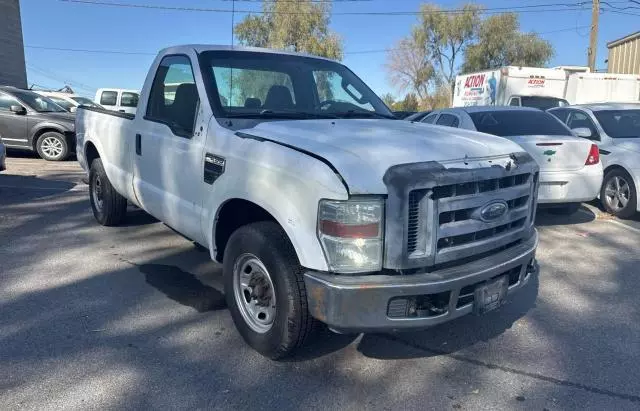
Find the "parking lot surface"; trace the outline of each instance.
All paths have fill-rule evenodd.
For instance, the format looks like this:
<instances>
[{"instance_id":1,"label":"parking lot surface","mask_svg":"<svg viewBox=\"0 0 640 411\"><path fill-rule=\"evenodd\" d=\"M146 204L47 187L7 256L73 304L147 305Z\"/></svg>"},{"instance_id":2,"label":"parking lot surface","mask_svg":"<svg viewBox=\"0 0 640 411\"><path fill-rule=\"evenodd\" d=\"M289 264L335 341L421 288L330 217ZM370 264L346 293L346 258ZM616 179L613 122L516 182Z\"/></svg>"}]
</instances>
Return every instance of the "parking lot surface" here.
<instances>
[{"instance_id":1,"label":"parking lot surface","mask_svg":"<svg viewBox=\"0 0 640 411\"><path fill-rule=\"evenodd\" d=\"M539 410L580 409L640 410L640 322L638 294L640 287L640 222L611 219L591 205L569 218L539 212L537 222L541 240L538 254L542 274L501 309L481 317L468 316L424 331L389 335L344 336L326 333L314 345L287 362L270 362L246 346L235 329L221 294L221 270L205 253L145 213L132 208L125 225L113 228L101 227L93 219L82 174L77 162L49 163L26 155L8 158L8 170L0 175L0 403L3 409L138 409L142 408L211 409L506 409Z\"/></svg>"}]
</instances>

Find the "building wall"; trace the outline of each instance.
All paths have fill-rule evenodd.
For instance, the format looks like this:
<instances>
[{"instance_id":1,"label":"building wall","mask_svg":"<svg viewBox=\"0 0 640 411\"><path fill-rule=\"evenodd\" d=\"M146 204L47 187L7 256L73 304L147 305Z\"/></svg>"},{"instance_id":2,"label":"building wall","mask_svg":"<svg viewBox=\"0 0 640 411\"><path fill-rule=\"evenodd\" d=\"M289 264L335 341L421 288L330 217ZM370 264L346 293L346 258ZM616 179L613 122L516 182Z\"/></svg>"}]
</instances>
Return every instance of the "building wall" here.
<instances>
[{"instance_id":1,"label":"building wall","mask_svg":"<svg viewBox=\"0 0 640 411\"><path fill-rule=\"evenodd\" d=\"M640 74L640 31L624 38L608 43L607 47L609 48L608 63L608 72L612 73L633 74Z\"/></svg>"},{"instance_id":2,"label":"building wall","mask_svg":"<svg viewBox=\"0 0 640 411\"><path fill-rule=\"evenodd\" d=\"M24 50L21 22L19 0L0 0L0 85L10 85L18 87L26 88L27 84Z\"/></svg>"}]
</instances>

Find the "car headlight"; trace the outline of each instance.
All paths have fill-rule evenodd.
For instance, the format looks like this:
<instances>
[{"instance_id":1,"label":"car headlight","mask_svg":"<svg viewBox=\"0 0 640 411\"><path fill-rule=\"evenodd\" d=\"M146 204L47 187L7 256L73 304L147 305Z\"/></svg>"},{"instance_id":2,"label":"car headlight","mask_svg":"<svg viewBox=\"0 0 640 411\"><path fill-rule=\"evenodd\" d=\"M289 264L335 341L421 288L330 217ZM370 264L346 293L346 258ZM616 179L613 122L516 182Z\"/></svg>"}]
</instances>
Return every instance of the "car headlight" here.
<instances>
[{"instance_id":1,"label":"car headlight","mask_svg":"<svg viewBox=\"0 0 640 411\"><path fill-rule=\"evenodd\" d=\"M329 270L340 273L350 273L378 271L382 268L384 216L384 202L382 198L354 199L344 201L321 200L319 204L318 217L318 236L325 254Z\"/></svg>"}]
</instances>

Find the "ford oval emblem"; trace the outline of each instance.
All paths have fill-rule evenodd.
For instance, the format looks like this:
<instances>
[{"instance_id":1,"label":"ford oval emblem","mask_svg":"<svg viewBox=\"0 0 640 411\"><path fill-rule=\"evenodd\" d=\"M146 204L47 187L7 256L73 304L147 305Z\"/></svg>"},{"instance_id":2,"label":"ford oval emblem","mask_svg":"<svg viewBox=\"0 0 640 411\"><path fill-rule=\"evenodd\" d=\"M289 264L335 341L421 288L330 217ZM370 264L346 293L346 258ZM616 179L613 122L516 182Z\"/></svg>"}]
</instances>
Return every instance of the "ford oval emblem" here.
<instances>
[{"instance_id":1,"label":"ford oval emblem","mask_svg":"<svg viewBox=\"0 0 640 411\"><path fill-rule=\"evenodd\" d=\"M482 207L480 211L480 218L486 222L493 221L503 216L508 210L508 204L504 201L494 201Z\"/></svg>"}]
</instances>

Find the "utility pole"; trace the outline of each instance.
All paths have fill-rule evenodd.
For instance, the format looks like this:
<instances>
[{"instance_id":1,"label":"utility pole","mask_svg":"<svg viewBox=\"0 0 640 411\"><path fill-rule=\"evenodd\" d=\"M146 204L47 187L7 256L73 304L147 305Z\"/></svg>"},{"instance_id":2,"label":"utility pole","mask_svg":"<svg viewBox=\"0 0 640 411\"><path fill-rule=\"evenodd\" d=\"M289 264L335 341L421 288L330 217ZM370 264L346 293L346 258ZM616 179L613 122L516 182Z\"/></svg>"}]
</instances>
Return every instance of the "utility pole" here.
<instances>
[{"instance_id":1,"label":"utility pole","mask_svg":"<svg viewBox=\"0 0 640 411\"><path fill-rule=\"evenodd\" d=\"M600 0L593 0L592 9L592 17L590 37L590 42L588 52L588 64L591 71L595 73L596 65L597 37L598 37L599 12L600 10Z\"/></svg>"}]
</instances>

